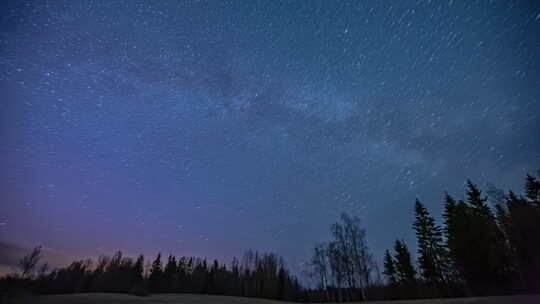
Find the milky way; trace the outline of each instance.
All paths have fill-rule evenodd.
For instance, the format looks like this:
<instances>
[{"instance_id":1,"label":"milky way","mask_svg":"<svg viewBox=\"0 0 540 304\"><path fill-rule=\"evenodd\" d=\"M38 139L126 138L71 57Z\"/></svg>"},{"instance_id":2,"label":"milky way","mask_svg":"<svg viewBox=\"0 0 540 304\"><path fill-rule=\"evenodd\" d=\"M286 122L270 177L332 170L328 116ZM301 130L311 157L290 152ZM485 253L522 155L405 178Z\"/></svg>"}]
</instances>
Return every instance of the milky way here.
<instances>
[{"instance_id":1,"label":"milky way","mask_svg":"<svg viewBox=\"0 0 540 304\"><path fill-rule=\"evenodd\" d=\"M379 255L397 237L413 241L411 227L413 200L418 197L436 215L440 214L442 193L446 190L460 198L467 177L483 187L491 182L499 188L520 190L525 174L540 169L540 7L531 1L148 1L3 1L0 7L1 171L0 242L28 246L42 244L50 250L72 256L94 256L120 250L132 254L194 254L227 261L247 248L280 252L297 272L309 257L312 243L326 239L328 227L344 211L361 217L368 232L370 247Z\"/></svg>"}]
</instances>

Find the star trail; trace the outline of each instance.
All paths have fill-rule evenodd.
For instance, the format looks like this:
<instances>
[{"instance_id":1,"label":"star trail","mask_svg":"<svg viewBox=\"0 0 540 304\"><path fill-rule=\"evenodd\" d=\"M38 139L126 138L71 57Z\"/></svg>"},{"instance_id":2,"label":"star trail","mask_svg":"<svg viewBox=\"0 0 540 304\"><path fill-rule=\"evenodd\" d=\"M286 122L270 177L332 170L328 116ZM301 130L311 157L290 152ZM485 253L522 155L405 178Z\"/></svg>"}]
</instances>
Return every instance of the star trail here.
<instances>
[{"instance_id":1,"label":"star trail","mask_svg":"<svg viewBox=\"0 0 540 304\"><path fill-rule=\"evenodd\" d=\"M328 226L344 211L362 218L371 248L379 257L396 236L409 240L414 199L418 197L436 214L440 214L443 191L461 193L467 177L481 186L493 184L502 189L521 188L525 174L540 169L540 8L535 1L86 1L3 1L0 7L0 88L1 94L0 133L0 242L30 247L41 243L47 250L69 256L95 256L121 250L129 254L193 254L227 261L247 248L280 252L296 272L309 257L312 244L326 237Z\"/></svg>"}]
</instances>

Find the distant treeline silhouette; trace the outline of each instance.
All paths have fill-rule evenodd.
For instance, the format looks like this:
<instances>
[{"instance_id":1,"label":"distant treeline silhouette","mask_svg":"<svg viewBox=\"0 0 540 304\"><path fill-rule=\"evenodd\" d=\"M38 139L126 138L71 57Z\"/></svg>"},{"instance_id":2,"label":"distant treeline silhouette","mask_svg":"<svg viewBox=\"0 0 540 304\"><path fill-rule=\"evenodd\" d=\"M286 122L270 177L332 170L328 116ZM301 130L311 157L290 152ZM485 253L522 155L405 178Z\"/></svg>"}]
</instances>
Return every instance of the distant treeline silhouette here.
<instances>
[{"instance_id":1,"label":"distant treeline silhouette","mask_svg":"<svg viewBox=\"0 0 540 304\"><path fill-rule=\"evenodd\" d=\"M333 241L315 245L309 273L317 287L310 291L310 299L321 301L338 301L381 299L403 299L445 297L497 295L540 292L540 180L527 174L524 197L510 191L506 193L492 186L487 190L488 196L484 196L476 185L467 180L464 201L457 200L447 193L444 194L443 224L439 224L418 199L415 203L415 219L412 225L417 241L417 260L415 264L404 240L397 239L390 250L386 250L383 261L383 281L378 277L379 273L366 245L365 232L360 226L359 218L342 215L341 223L334 224L331 229Z\"/></svg>"},{"instance_id":2,"label":"distant treeline silhouette","mask_svg":"<svg viewBox=\"0 0 540 304\"><path fill-rule=\"evenodd\" d=\"M170 255L164 260L159 253L150 265L145 266L145 258L141 255L136 259L123 256L121 252L115 253L112 257L102 256L96 261L90 259L74 261L68 267L54 270L49 273L36 273L35 269L42 249L38 247L20 261L22 271L19 276L5 277L0 285L5 292L23 288L41 294L102 292L115 293L127 293L142 296L152 293L187 293L255 297L291 301L301 301L302 288L296 278L290 274L282 258L272 253L261 254L250 250L245 253L241 261L235 258L229 268L215 260L210 263L205 259L194 257L178 257Z\"/></svg>"},{"instance_id":3,"label":"distant treeline silhouette","mask_svg":"<svg viewBox=\"0 0 540 304\"><path fill-rule=\"evenodd\" d=\"M497 295L540 292L540 180L527 174L524 196L490 187L485 197L476 185L467 180L464 200L457 200L446 192L443 197L444 211L442 215L443 222L439 224L418 199L415 203L415 219L411 226L416 235L418 252L415 263L405 241L397 239L390 250L385 251L381 272L367 244L366 234L358 217L342 214L340 220L331 226L331 241L314 245L312 258L306 273L311 280L311 288L304 288L287 268L282 258L276 254L247 251L239 261L236 257L228 267L215 260L210 263L205 259L194 257L157 256L152 262L146 262L142 255L135 259L124 257L120 251L110 257L102 256L96 262L90 259L75 261L67 267L48 271L46 264L40 265L41 247L37 247L20 260L20 273L0 278L0 292L4 295L24 290L40 294L62 293L97 292L127 293L142 296L152 293L191 293L254 297L301 302L340 302L364 300L399 299Z\"/></svg>"}]
</instances>

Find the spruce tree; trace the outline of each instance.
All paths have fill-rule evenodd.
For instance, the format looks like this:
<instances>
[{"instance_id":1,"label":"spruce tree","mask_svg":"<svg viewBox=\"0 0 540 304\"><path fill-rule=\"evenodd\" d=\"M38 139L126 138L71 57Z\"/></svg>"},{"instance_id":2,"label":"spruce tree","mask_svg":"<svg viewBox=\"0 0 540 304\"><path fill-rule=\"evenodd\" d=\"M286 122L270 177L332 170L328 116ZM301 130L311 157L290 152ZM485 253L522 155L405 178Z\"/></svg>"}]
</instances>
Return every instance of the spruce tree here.
<instances>
[{"instance_id":1,"label":"spruce tree","mask_svg":"<svg viewBox=\"0 0 540 304\"><path fill-rule=\"evenodd\" d=\"M177 285L178 273L177 275L178 269L177 263L176 261L176 257L172 255L169 255L167 263L163 271L163 281L164 279L163 285L164 291L170 292L175 291Z\"/></svg>"},{"instance_id":2,"label":"spruce tree","mask_svg":"<svg viewBox=\"0 0 540 304\"><path fill-rule=\"evenodd\" d=\"M444 212L444 231L446 238L446 246L452 264L450 268L453 269L451 280L457 283L463 281L464 261L467 258L469 242L467 241L469 237L468 231L469 231L469 209L463 201L456 202L454 198L447 193L445 193Z\"/></svg>"},{"instance_id":3,"label":"spruce tree","mask_svg":"<svg viewBox=\"0 0 540 304\"><path fill-rule=\"evenodd\" d=\"M395 253L395 260L396 276L399 283L406 285L414 285L416 282L416 271L412 263L411 255L406 245L403 241L396 240L394 247Z\"/></svg>"},{"instance_id":4,"label":"spruce tree","mask_svg":"<svg viewBox=\"0 0 540 304\"><path fill-rule=\"evenodd\" d=\"M161 259L161 255L159 252L155 260L153 261L150 272L149 279L150 288L151 292L160 292L162 289L162 285L161 287L162 281L163 271Z\"/></svg>"},{"instance_id":5,"label":"spruce tree","mask_svg":"<svg viewBox=\"0 0 540 304\"><path fill-rule=\"evenodd\" d=\"M133 267L134 275L134 282L137 284L141 283L143 281L144 275L144 257L143 255L139 255Z\"/></svg>"},{"instance_id":6,"label":"spruce tree","mask_svg":"<svg viewBox=\"0 0 540 304\"><path fill-rule=\"evenodd\" d=\"M486 294L496 289L497 281L502 280L501 273L504 272L504 253L499 244L499 229L492 211L486 203L487 198L482 196L481 191L471 181L467 181L467 188L466 195L468 212L467 215L467 231L462 231L460 242L463 242L460 256L461 262L464 268L464 275L470 285L477 294Z\"/></svg>"},{"instance_id":7,"label":"spruce tree","mask_svg":"<svg viewBox=\"0 0 540 304\"><path fill-rule=\"evenodd\" d=\"M393 258L388 250L385 251L384 260L384 269L383 274L385 277L387 281L390 286L395 286L397 282L396 271Z\"/></svg>"},{"instance_id":8,"label":"spruce tree","mask_svg":"<svg viewBox=\"0 0 540 304\"><path fill-rule=\"evenodd\" d=\"M444 211L443 215L444 221L444 232L446 236L447 244L448 247L452 247L449 243L451 243L451 237L454 237L455 231L455 217L454 217L457 205L455 199L445 192L444 199Z\"/></svg>"},{"instance_id":9,"label":"spruce tree","mask_svg":"<svg viewBox=\"0 0 540 304\"><path fill-rule=\"evenodd\" d=\"M535 195L534 191L536 179L528 175L525 188L526 197L518 196L511 191L509 193L506 206L507 206L506 231L512 251L519 278L524 288L528 291L532 291L536 292L540 291L540 281L537 274L540 273L540 206L534 201Z\"/></svg>"},{"instance_id":10,"label":"spruce tree","mask_svg":"<svg viewBox=\"0 0 540 304\"><path fill-rule=\"evenodd\" d=\"M449 268L447 256L443 241L441 228L435 223L435 219L431 216L425 207L424 207L417 198L415 205L415 221L413 226L418 242L418 261L422 277L427 283L434 284L446 283L446 269Z\"/></svg>"},{"instance_id":11,"label":"spruce tree","mask_svg":"<svg viewBox=\"0 0 540 304\"><path fill-rule=\"evenodd\" d=\"M481 219L487 223L493 220L493 216L492 212L490 208L486 202L488 197L482 197L482 194L478 187L469 180L467 180L467 190L466 192L467 202L472 209L473 213L477 213L476 214L480 220Z\"/></svg>"},{"instance_id":12,"label":"spruce tree","mask_svg":"<svg viewBox=\"0 0 540 304\"><path fill-rule=\"evenodd\" d=\"M539 206L540 206L540 182L537 178L527 174L526 180L525 191L526 198L531 202Z\"/></svg>"},{"instance_id":13,"label":"spruce tree","mask_svg":"<svg viewBox=\"0 0 540 304\"><path fill-rule=\"evenodd\" d=\"M144 281L144 255L139 255L132 267L132 284L130 292L131 294L139 296L147 296L148 292L146 285Z\"/></svg>"}]
</instances>

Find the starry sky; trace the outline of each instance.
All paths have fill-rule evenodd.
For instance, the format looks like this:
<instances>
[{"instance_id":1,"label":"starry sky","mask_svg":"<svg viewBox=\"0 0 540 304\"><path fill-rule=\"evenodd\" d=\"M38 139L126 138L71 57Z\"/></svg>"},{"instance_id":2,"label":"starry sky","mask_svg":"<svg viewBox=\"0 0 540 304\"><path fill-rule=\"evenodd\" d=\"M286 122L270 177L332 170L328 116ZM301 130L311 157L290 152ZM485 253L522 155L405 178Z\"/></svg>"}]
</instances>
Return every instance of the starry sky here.
<instances>
[{"instance_id":1,"label":"starry sky","mask_svg":"<svg viewBox=\"0 0 540 304\"><path fill-rule=\"evenodd\" d=\"M127 253L197 255L228 261L246 249L269 250L283 254L292 269L298 272L309 258L313 243L328 238L328 227L343 211L361 217L367 230L369 244L377 256L397 238L414 241L411 229L414 198L418 198L438 217L445 189L460 199L465 179L470 178L482 187L491 183L503 189L521 190L525 174L540 169L540 5L535 1L120 1L2 1L0 25L0 242L8 249L42 244L47 250L69 257L107 255L119 249Z\"/></svg>"}]
</instances>

